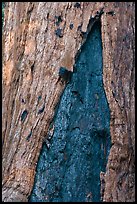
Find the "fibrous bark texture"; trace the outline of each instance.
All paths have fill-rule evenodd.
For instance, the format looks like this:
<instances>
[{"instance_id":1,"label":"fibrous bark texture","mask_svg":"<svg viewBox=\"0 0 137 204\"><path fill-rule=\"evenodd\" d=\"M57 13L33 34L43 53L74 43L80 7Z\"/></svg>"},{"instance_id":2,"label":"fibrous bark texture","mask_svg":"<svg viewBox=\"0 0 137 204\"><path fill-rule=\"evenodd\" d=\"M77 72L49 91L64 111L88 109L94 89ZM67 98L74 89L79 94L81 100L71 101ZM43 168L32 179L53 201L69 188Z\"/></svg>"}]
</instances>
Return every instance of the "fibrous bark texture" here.
<instances>
[{"instance_id":1,"label":"fibrous bark texture","mask_svg":"<svg viewBox=\"0 0 137 204\"><path fill-rule=\"evenodd\" d=\"M103 53L103 63L104 67L103 71L104 85L107 97L111 112L111 120L110 125L111 139L112 145L109 157L105 179L106 184L105 188L104 201L109 202L115 202L119 201L124 202L135 201L135 169L134 165L135 147L135 106L134 102L135 75L135 12L135 7L133 2L116 2L112 4L113 15L106 14L102 18L102 27ZM106 3L106 9L110 7L111 3Z\"/></svg>"},{"instance_id":2,"label":"fibrous bark texture","mask_svg":"<svg viewBox=\"0 0 137 204\"><path fill-rule=\"evenodd\" d=\"M102 24L103 58L103 81L106 94L110 109L110 130L112 143L105 176L105 186L104 201L134 201L134 115L134 23L134 2L119 2L107 3L99 2L95 3L85 2L78 3L72 2L64 2L60 3L56 2L6 2L3 35L3 97L2 142L3 142L2 153L3 159L2 164L3 182L2 180L3 201L27 201L33 187L36 167L44 138L46 137L54 116L57 105L66 85L67 81L63 79L59 71L61 67L73 72L73 68L77 53L80 53L81 45L87 40L87 34L91 29L95 21L100 19ZM104 6L104 12L100 13Z\"/></svg>"}]
</instances>

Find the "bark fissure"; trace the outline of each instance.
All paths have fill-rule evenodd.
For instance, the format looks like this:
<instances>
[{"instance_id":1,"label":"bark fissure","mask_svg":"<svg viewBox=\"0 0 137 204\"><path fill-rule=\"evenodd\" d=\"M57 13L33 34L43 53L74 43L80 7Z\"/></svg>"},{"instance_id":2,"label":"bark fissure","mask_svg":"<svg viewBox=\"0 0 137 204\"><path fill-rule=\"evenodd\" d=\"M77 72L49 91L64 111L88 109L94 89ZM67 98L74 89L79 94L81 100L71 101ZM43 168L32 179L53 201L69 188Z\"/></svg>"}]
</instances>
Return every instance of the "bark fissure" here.
<instances>
[{"instance_id":1,"label":"bark fissure","mask_svg":"<svg viewBox=\"0 0 137 204\"><path fill-rule=\"evenodd\" d=\"M25 195L29 195L33 186L36 165L45 135L47 135L48 129L55 113L55 109L67 84L61 82L58 75L60 67L64 67L69 71L73 72L76 60L84 42L90 29L90 20L94 23L95 18L101 17L103 49L103 62L104 66L103 73L103 81L106 94L111 112L111 119L110 126L111 132L112 146L109 157L107 171L105 177L106 187L105 185L104 201L110 201L121 200L125 202L125 198L130 194L131 201L134 193L134 181L133 172L131 171L134 160L133 156L121 167L122 172L125 166L130 166L129 171L129 178L127 175L127 182L132 180L133 184L129 192L122 186L122 190L119 192L114 189L111 181L117 186L117 176L118 172L109 172L109 166L114 166L120 160L121 156L116 156L120 151L116 144L127 145L134 149L134 125L134 73L134 29L134 2L93 2L80 2L80 6L74 6L76 2L52 2L7 2L5 9L3 33L3 77L2 81L3 97L3 106L2 139L3 147L2 151L3 159L3 201L24 201L28 201L26 197L14 191L6 190L7 187L12 189L14 183L15 189L20 182L20 187L25 193ZM63 36L60 38L55 35L56 28L64 28ZM28 110L28 114L23 124L20 117L24 110ZM56 24L56 20L55 16L61 16L62 21ZM41 114L37 113L45 103L45 108ZM104 6L104 13L100 17L100 11ZM37 101L40 95L42 96L42 100ZM123 49L120 56L119 48ZM31 134L32 130L32 134L28 140L25 139ZM85 101L83 99L80 104L83 105ZM70 24L73 24L73 28L70 28ZM113 97L112 88L115 95ZM113 81L113 86L110 82Z\"/></svg>"},{"instance_id":2,"label":"bark fissure","mask_svg":"<svg viewBox=\"0 0 137 204\"><path fill-rule=\"evenodd\" d=\"M77 188L79 189L81 185L79 180L77 177L76 182L73 177L75 177L73 171L71 177L72 177L71 190L69 187L70 183L67 179L67 175L69 174L69 170L73 166L71 161L73 158L74 152L77 152L77 145L82 139L82 137L90 139L91 137L91 143L93 142L93 145L96 145L96 139L94 142L92 141L94 137L100 138L98 142L103 156L99 155L104 163L97 167L105 171L105 167L107 160L109 148L109 144L104 140L108 139L108 132L107 128L105 129L98 130L98 128L88 129L88 123L87 126L88 132L83 132L84 127L84 119L82 122L82 112L80 117L81 122L77 122L80 120L73 121L73 126L71 123L73 117L71 113L73 108L77 112L78 107L81 106L85 108L87 103L82 94L81 89L75 90L75 87L73 87L73 83L79 83L74 81L80 76L74 76L82 71L86 67L78 67L79 59L86 48L89 42L89 38L92 39L91 46L92 48L93 39L90 36L92 36L92 30L90 30L88 34L84 44L82 45L81 52L78 59L75 62L76 66L73 71L71 79L67 84L63 93L61 96L60 101L57 105L53 119L54 123L54 132L52 132L52 136L46 137L47 139L43 146L42 152L39 158L34 188L32 192L32 196L30 198L31 201L40 201L44 202L46 196L49 197L45 200L51 202L58 201L56 202L63 201L85 201L90 200L95 201L99 201L100 188L95 183L97 182L95 179L94 183L96 189L96 194L91 187L87 188L86 185L83 190L83 194L87 194L82 196L79 190L75 189L75 182L77 183ZM89 179L93 179L87 169L89 168L92 173L92 166L90 169L90 162L93 163L95 162L90 160L94 159L88 155L93 154L94 150L89 150L88 154L84 156L88 159L89 165L87 164L86 159L84 163L86 167L83 173L88 180L83 182L92 186ZM87 66L88 75L85 70L85 83L86 81L86 77L90 78L91 74L91 80L96 77L100 78L101 74L98 69L98 74L94 73L94 68ZM82 132L77 138L77 142L73 144L71 144L69 135L75 136L75 132ZM75 167L78 175L82 177L80 170L77 169L77 162L81 163L82 166L82 162L76 155L75 162L73 161ZM64 169L61 175L61 173L55 178L57 173L56 170L56 166L54 166L55 160L60 169ZM64 67L60 67L59 76L69 73ZM45 178L43 181L47 184L44 185L41 180L37 179L39 176L39 171L42 178ZM58 132L59 127L58 127L57 123L58 119L62 125L61 130ZM52 154L56 154L56 155L52 162L48 162L52 156ZM48 159L44 159L44 164L42 164L42 157L46 154ZM41 198L36 192L38 187L41 192ZM99 22L95 22L98 24L96 32L94 27L93 32L97 33L98 29L98 25L100 28ZM90 141L87 146L84 143L83 146L88 149L90 145ZM64 189L68 188L68 193L63 193L63 187ZM68 150L70 144L72 145L71 154ZM60 150L57 146L57 145L60 140L61 146ZM70 100L69 111L68 113L67 109L68 109L67 105ZM73 100L77 100L77 108L75 105ZM94 177L98 177L98 182L100 177L99 173ZM64 116L57 116L62 113L66 114ZM95 34L98 39L100 44L101 39ZM94 59L94 55L92 53L90 58ZM91 136L87 136L91 130L92 131ZM69 92L72 92L73 97L71 98ZM69 98L63 99L65 94ZM47 178L44 177L45 172L47 172ZM89 120L90 126L92 123L89 116ZM62 154L64 159L59 160ZM98 46L99 51L100 55L101 55L100 51L101 47ZM95 52L94 49L87 53ZM65 130L65 124L69 124L68 125ZM59 140L58 138L60 134L62 136ZM98 56L99 60L103 56ZM94 63L89 62L95 67ZM49 190L48 185L51 185L50 189ZM100 70L102 68L99 63ZM88 116L88 110L84 110L86 111ZM92 71L94 74L89 73ZM81 85L82 83L82 77L81 79ZM85 89L83 86L83 92ZM95 94L98 100L98 96ZM65 137L65 140L61 139ZM81 154L81 150L80 152L77 154ZM46 162L47 166L44 166ZM63 80L61 83L66 81ZM85 151L83 148L82 152ZM101 140L103 142L100 144ZM95 42L98 44L98 41ZM64 99L64 103L62 102ZM86 171L87 175L85 175ZM51 183L50 177L52 181ZM87 192L85 192L85 188ZM86 99L86 93L85 96ZM52 173L49 172L52 171ZM50 193L47 192L50 191Z\"/></svg>"}]
</instances>

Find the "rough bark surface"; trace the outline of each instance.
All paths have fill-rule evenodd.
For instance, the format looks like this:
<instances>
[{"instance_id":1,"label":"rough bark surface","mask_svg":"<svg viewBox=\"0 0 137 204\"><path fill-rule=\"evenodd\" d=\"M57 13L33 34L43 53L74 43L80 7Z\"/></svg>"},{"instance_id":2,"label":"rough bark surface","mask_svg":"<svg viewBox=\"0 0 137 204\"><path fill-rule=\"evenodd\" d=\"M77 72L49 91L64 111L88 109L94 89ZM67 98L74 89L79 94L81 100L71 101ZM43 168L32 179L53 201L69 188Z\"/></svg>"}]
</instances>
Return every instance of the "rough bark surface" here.
<instances>
[{"instance_id":1,"label":"rough bark surface","mask_svg":"<svg viewBox=\"0 0 137 204\"><path fill-rule=\"evenodd\" d=\"M75 2L54 3L46 2L6 2L4 25L3 44L3 111L2 134L3 147L2 151L3 159L2 167L3 179L2 183L3 197L3 201L27 201L32 189L35 175L35 171L44 137L46 136L55 111L55 108L66 85L66 83L60 79L59 72L60 67L66 67L69 71L73 71L73 67L76 55L85 39L83 34L89 29L89 21L91 17L98 16L92 21L91 26L95 19L99 16L96 12L101 10L104 5L104 13L101 18L102 24L103 49L104 67L103 73L104 81L104 85L111 112L111 119L110 128L113 145L110 152L105 179L106 184L105 188L104 201L134 201L134 101L134 19L134 3L130 2L118 3L99 3L81 2L79 7L74 6ZM114 10L116 15L107 12ZM71 24L73 23L73 30ZM61 21L59 20L61 15Z\"/></svg>"},{"instance_id":2,"label":"rough bark surface","mask_svg":"<svg viewBox=\"0 0 137 204\"><path fill-rule=\"evenodd\" d=\"M54 110L56 105L65 86L65 83L62 83L59 76L59 67L65 67L72 72L75 58L83 40L80 32L86 32L90 17L92 12L96 14L97 9L102 5L92 4L90 10L87 3L82 3L80 8L74 7L74 3L36 3L30 2L26 3L10 2L6 5L4 35L3 74L3 201L13 201L20 200L20 194L24 195L23 199L26 201L27 197L30 193L32 188L35 174L35 170L43 140L47 133L51 121L54 115ZM63 22L57 22L57 16L61 16ZM73 30L70 29L70 24L73 23Z\"/></svg>"},{"instance_id":3,"label":"rough bark surface","mask_svg":"<svg viewBox=\"0 0 137 204\"><path fill-rule=\"evenodd\" d=\"M102 15L102 30L103 50L104 70L103 68L104 85L109 105L111 112L111 118L110 125L111 139L112 145L108 161L105 179L106 187L105 185L104 201L109 202L131 202L135 201L135 169L134 165L135 145L135 105L134 101L135 99L134 95L135 81L135 6L133 2L117 2L113 3L105 3L106 11L111 5L111 10L114 10L114 15Z\"/></svg>"}]
</instances>

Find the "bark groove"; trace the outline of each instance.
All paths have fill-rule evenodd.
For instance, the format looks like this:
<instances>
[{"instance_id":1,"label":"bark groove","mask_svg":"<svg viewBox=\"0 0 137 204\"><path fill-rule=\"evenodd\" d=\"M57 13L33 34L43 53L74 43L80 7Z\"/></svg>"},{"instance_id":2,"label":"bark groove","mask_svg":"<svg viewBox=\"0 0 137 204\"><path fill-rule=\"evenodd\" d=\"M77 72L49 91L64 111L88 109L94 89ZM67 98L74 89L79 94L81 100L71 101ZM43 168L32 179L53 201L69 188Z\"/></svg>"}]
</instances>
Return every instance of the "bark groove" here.
<instances>
[{"instance_id":1,"label":"bark groove","mask_svg":"<svg viewBox=\"0 0 137 204\"><path fill-rule=\"evenodd\" d=\"M104 201L134 201L134 149L135 139L134 128L135 124L134 113L134 81L134 66L135 50L134 39L135 27L134 2L94 2L81 2L79 6L75 6L75 2L56 2L52 3L48 2L6 2L3 35L3 67L2 90L3 109L2 130L2 154L3 158L2 165L2 173L3 179L2 183L3 195L3 201L27 201L33 186L36 166L44 138L47 133L57 105L66 85L59 80L59 70L61 66L73 72L73 67L75 63L75 59L85 39L85 37L91 17L95 19L98 15L104 6L104 13L101 17L102 27L103 51L104 69L103 73L105 90L111 111L111 122L110 126L113 145L109 157L105 179L106 183L104 197ZM70 29L70 24L73 24L73 29ZM23 115L25 110L27 114ZM114 13L109 11L114 10Z\"/></svg>"}]
</instances>

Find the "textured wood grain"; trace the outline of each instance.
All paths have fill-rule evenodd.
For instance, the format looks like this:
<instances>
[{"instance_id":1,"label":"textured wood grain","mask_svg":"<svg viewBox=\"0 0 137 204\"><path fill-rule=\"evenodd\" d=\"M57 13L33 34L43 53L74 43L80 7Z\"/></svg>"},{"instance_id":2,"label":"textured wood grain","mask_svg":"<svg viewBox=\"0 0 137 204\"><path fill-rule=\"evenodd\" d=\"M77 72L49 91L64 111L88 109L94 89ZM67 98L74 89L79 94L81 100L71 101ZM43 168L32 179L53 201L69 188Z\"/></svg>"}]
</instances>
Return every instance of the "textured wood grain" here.
<instances>
[{"instance_id":1,"label":"textured wood grain","mask_svg":"<svg viewBox=\"0 0 137 204\"><path fill-rule=\"evenodd\" d=\"M81 33L86 32L91 17L95 17L98 11L104 6L104 13L101 17L102 25L103 54L104 66L104 86L111 111L111 122L110 126L113 145L110 152L105 180L106 184L104 196L104 201L134 201L134 168L133 164L134 160L134 82L134 17L134 3L130 2L116 3L90 2L81 2L79 8L74 7L75 2L64 2L60 3L56 2L6 2L3 39L3 97L2 95L3 105L2 134L3 146L2 152L3 158L2 164L3 182L3 201L26 201L32 189L35 175L35 170L42 144L44 138L54 115L54 110L66 85L60 81L58 73L60 67L65 67L72 72L75 62L75 58L84 40ZM61 29L61 37L56 34L56 29ZM24 110L28 113L23 121L22 119ZM57 21L57 16L61 16L62 22ZM116 15L110 14L113 9ZM73 29L69 28L73 22Z\"/></svg>"},{"instance_id":2,"label":"textured wood grain","mask_svg":"<svg viewBox=\"0 0 137 204\"><path fill-rule=\"evenodd\" d=\"M100 3L93 4L87 3L82 3L80 8L74 7L75 3L61 3L39 2L35 3L31 2L22 3L14 2L16 3L8 2L6 8L4 31L4 43L3 66L3 150L3 201L15 201L21 199L21 201L26 201L27 197L30 193L33 186L33 182L35 174L35 170L43 140L48 130L51 121L54 115L54 110L65 87L65 83L62 83L59 79L58 73L61 66L73 72L73 66L75 62L75 57L83 41L81 34L82 31L86 32L90 17L93 13L94 17L96 13L101 7ZM60 38L56 33L56 29L61 29L63 36ZM57 26L57 16L61 16L62 21ZM20 198L20 192L22 192L25 197ZM70 29L70 24L73 23L73 29ZM24 110L28 113L24 116ZM16 188L16 196L14 194Z\"/></svg>"},{"instance_id":3,"label":"textured wood grain","mask_svg":"<svg viewBox=\"0 0 137 204\"><path fill-rule=\"evenodd\" d=\"M104 70L103 74L104 82L104 86L106 93L111 112L110 132L111 132L112 147L110 153L108 161L106 174L105 179L106 187L105 185L104 201L109 202L131 202L135 201L135 179L134 157L135 139L135 108L134 104L135 68L135 53L134 55L135 49L135 6L133 2L117 2L113 3L105 3L105 13L102 18L102 30L103 52ZM115 15L106 14L110 11L114 11Z\"/></svg>"}]
</instances>

